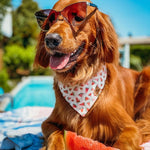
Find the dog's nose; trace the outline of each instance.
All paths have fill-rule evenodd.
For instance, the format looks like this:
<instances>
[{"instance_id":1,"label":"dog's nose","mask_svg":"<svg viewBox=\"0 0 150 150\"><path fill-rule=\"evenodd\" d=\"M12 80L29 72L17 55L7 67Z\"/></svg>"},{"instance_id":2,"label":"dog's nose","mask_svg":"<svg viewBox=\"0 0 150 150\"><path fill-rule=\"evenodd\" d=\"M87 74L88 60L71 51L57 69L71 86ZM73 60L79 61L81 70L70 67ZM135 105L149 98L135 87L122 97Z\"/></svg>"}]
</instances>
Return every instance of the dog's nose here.
<instances>
[{"instance_id":1,"label":"dog's nose","mask_svg":"<svg viewBox=\"0 0 150 150\"><path fill-rule=\"evenodd\" d=\"M53 49L57 47L58 45L59 47L60 42L61 44L62 39L60 35L56 33L50 33L52 34L47 34L45 38L45 42L47 47L51 49Z\"/></svg>"}]
</instances>

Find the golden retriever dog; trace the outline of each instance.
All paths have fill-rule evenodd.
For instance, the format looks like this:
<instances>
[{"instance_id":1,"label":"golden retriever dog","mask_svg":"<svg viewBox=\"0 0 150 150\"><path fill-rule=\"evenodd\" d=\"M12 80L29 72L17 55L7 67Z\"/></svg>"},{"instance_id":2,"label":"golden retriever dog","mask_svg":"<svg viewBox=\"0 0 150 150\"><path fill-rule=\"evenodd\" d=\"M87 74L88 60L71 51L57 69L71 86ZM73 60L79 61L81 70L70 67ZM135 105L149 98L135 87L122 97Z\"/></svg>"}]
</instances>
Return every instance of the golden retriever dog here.
<instances>
[{"instance_id":1,"label":"golden retriever dog","mask_svg":"<svg viewBox=\"0 0 150 150\"><path fill-rule=\"evenodd\" d=\"M65 150L64 137L63 139L64 130L68 130L76 132L79 135L93 139L121 150L141 150L140 144L149 140L150 140L150 67L146 67L140 72L124 68L119 65L119 56L117 35L108 16L98 10L97 6L88 0L83 1L77 0L59 0L54 6L52 10L48 9L39 11L34 13L41 28L37 50L34 62L36 66L49 67L55 72L54 83L54 87L56 98L55 106L52 113L47 120L44 121L42 125L42 129L46 142L46 146L42 149L53 150Z\"/></svg>"}]
</instances>

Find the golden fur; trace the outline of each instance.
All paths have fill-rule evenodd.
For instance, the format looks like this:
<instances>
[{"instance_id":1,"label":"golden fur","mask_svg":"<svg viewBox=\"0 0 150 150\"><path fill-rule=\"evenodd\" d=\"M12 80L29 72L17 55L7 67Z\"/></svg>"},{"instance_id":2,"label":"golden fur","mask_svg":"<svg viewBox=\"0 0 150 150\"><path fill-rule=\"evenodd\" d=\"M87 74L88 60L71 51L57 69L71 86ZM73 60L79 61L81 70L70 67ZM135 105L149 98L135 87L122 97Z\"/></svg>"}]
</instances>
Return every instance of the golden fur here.
<instances>
[{"instance_id":1,"label":"golden fur","mask_svg":"<svg viewBox=\"0 0 150 150\"><path fill-rule=\"evenodd\" d=\"M58 50L64 53L71 53L80 46L83 41L85 44L85 48L76 61L72 63L69 69L55 70L54 88L56 97L56 102L54 110L48 119L43 122L42 129L46 142L46 146L42 149L53 150L64 150L64 146L63 133L64 129L73 131L80 135L97 140L111 146L124 150L140 150L139 145L146 141L150 140L150 67L145 68L142 72L138 72L119 66L119 57L117 36L111 23L108 16L97 10L95 14L88 20L83 28L75 38L69 25L64 21L57 21L46 33L41 31L39 38L39 42L37 46L37 51L35 59L35 65L39 65L46 67L49 65L50 51L46 46L44 42L45 36L50 33L58 33L64 39L58 47ZM58 87L58 80L66 84L71 81L73 84L84 83L94 76L100 69L102 64L106 63L108 75L105 86L97 101L85 117L82 117L75 111L70 106L64 99ZM80 2L80 0L67 0L69 1L59 0L54 7L55 10L59 11L70 4ZM88 8L88 14L94 9L92 8Z\"/></svg>"}]
</instances>

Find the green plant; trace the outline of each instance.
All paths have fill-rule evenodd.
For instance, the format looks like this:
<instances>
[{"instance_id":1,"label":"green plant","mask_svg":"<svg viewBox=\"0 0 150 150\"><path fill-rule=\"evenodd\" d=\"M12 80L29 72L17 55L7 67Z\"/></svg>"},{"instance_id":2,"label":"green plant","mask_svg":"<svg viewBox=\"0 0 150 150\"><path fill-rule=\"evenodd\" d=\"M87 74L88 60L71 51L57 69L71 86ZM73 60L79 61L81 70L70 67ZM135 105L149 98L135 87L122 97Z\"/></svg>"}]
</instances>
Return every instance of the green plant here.
<instances>
[{"instance_id":1,"label":"green plant","mask_svg":"<svg viewBox=\"0 0 150 150\"><path fill-rule=\"evenodd\" d=\"M6 73L6 69L5 71L4 69L0 71L0 87L2 87L6 93L7 92L10 90L10 86L8 84L9 77L7 71Z\"/></svg>"},{"instance_id":2,"label":"green plant","mask_svg":"<svg viewBox=\"0 0 150 150\"><path fill-rule=\"evenodd\" d=\"M130 51L130 62L131 68L135 69L140 70L144 67L142 66L146 66L150 65L150 45L132 45Z\"/></svg>"},{"instance_id":3,"label":"green plant","mask_svg":"<svg viewBox=\"0 0 150 150\"><path fill-rule=\"evenodd\" d=\"M4 64L7 69L9 73L12 78L15 77L17 77L17 70L21 70L23 71L25 70L29 72L32 70L32 65L34 60L35 48L34 46L29 46L26 48L20 47L22 46L14 45L10 45L8 46L5 47L4 59L3 57Z\"/></svg>"},{"instance_id":4,"label":"green plant","mask_svg":"<svg viewBox=\"0 0 150 150\"><path fill-rule=\"evenodd\" d=\"M34 14L38 9L39 11L38 3L33 0L22 0L22 2L20 6L16 9L13 12L13 35L11 39L10 38L9 43L16 43L24 47L28 47L28 45L32 45L36 42L38 34L39 34L39 29Z\"/></svg>"},{"instance_id":5,"label":"green plant","mask_svg":"<svg viewBox=\"0 0 150 150\"><path fill-rule=\"evenodd\" d=\"M10 46L6 46L5 48L4 57L3 55L4 66L7 70L10 76L10 78L20 78L21 76L30 75L52 75L52 71L48 68L47 69L39 68L35 69L34 70L33 65L35 54L35 47L33 46L29 46L26 48L22 47L18 45L8 45Z\"/></svg>"},{"instance_id":6,"label":"green plant","mask_svg":"<svg viewBox=\"0 0 150 150\"><path fill-rule=\"evenodd\" d=\"M38 67L40 68L33 69L31 73L31 75L44 75L49 76L54 74L50 68L42 68Z\"/></svg>"},{"instance_id":7,"label":"green plant","mask_svg":"<svg viewBox=\"0 0 150 150\"><path fill-rule=\"evenodd\" d=\"M140 57L135 55L130 55L130 65L132 69L139 70L139 71L142 70L143 64L142 66L142 61Z\"/></svg>"}]
</instances>

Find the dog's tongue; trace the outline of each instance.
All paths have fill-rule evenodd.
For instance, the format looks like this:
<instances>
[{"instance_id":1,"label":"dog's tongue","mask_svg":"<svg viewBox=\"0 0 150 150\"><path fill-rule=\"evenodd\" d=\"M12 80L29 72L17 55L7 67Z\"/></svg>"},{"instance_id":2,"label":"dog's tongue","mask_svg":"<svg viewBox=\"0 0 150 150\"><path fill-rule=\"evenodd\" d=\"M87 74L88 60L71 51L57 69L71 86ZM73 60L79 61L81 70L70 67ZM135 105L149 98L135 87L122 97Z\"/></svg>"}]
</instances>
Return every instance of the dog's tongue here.
<instances>
[{"instance_id":1,"label":"dog's tongue","mask_svg":"<svg viewBox=\"0 0 150 150\"><path fill-rule=\"evenodd\" d=\"M50 57L50 65L51 69L55 70L58 69L63 69L67 64L69 62L70 54L66 54L66 55L60 57L56 56L55 55Z\"/></svg>"}]
</instances>

